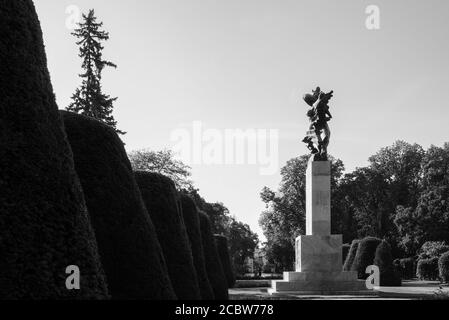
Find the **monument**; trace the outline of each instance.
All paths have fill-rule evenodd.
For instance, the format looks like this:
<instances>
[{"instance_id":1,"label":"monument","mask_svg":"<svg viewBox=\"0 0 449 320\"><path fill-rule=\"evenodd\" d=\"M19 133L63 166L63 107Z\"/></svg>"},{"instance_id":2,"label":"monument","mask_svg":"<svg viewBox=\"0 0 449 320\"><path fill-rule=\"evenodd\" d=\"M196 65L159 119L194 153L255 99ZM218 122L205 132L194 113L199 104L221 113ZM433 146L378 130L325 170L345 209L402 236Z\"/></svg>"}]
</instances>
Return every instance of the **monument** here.
<instances>
[{"instance_id":1,"label":"monument","mask_svg":"<svg viewBox=\"0 0 449 320\"><path fill-rule=\"evenodd\" d=\"M333 91L324 94L319 87L313 93L304 96L304 100L311 108L307 114L311 123L306 137L303 141L311 151L311 155L306 172L306 235L299 236L296 240L295 249L296 253L295 272L284 272L283 280L272 281L272 288L267 291L271 294L295 293L300 294L337 294L354 293L366 290L365 282L357 279L357 272L350 271L346 272L342 270L342 235L331 235L331 163L328 159L327 150L330 139L330 131L328 123L332 118L328 104L333 95Z\"/></svg>"}]
</instances>

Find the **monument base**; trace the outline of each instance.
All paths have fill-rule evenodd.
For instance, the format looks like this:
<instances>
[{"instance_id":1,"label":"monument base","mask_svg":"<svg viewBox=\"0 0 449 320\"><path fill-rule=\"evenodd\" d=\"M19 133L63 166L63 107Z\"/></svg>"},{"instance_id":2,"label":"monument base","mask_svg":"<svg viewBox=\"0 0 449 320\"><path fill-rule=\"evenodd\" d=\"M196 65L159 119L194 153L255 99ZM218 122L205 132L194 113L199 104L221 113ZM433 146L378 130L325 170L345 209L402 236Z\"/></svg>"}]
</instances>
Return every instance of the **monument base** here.
<instances>
[{"instance_id":1,"label":"monument base","mask_svg":"<svg viewBox=\"0 0 449 320\"><path fill-rule=\"evenodd\" d=\"M372 291L368 291L365 284L365 281L357 279L357 272L329 271L318 271L314 272L284 272L284 279L272 281L272 288L268 289L268 294L293 294L316 295L343 295L348 294L352 295L359 294L367 294L372 293Z\"/></svg>"},{"instance_id":2,"label":"monument base","mask_svg":"<svg viewBox=\"0 0 449 320\"><path fill-rule=\"evenodd\" d=\"M295 271L298 272L342 272L342 235L306 235L297 237L295 246L296 248L296 266Z\"/></svg>"},{"instance_id":3,"label":"monument base","mask_svg":"<svg viewBox=\"0 0 449 320\"><path fill-rule=\"evenodd\" d=\"M296 272L284 272L283 280L272 281L272 288L268 289L268 293L273 295L278 294L326 295L366 295L374 292L367 290L365 281L358 279L357 272L351 271L348 272L342 271L342 235L307 235L296 238Z\"/></svg>"},{"instance_id":4,"label":"monument base","mask_svg":"<svg viewBox=\"0 0 449 320\"><path fill-rule=\"evenodd\" d=\"M331 235L331 161L314 161L310 158L306 172L306 235L300 236L296 239L295 247L296 251L295 272L284 272L284 280L272 281L272 288L267 292L273 295L280 294L325 295L371 295L374 291L367 290L365 281L358 280L357 272L342 272L342 235Z\"/></svg>"}]
</instances>

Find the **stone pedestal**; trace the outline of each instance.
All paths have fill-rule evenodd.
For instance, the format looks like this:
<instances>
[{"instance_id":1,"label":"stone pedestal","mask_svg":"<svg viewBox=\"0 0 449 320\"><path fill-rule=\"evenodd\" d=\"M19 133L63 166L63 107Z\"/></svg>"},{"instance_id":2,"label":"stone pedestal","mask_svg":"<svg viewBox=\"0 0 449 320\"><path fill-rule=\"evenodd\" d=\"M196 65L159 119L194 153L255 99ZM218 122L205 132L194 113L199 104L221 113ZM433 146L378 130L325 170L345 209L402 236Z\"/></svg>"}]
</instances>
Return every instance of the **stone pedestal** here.
<instances>
[{"instance_id":1,"label":"stone pedestal","mask_svg":"<svg viewBox=\"0 0 449 320\"><path fill-rule=\"evenodd\" d=\"M366 292L365 281L357 279L357 272L342 272L342 235L331 235L331 218L330 211L331 198L330 193L331 161L314 161L310 159L306 173L306 236L299 236L296 240L296 272L284 272L284 280L272 281L272 288L267 291L271 294L291 293L296 294L354 294Z\"/></svg>"},{"instance_id":2,"label":"stone pedestal","mask_svg":"<svg viewBox=\"0 0 449 320\"><path fill-rule=\"evenodd\" d=\"M331 164L329 161L309 161L308 167L306 171L306 235L331 235L331 196L330 192Z\"/></svg>"},{"instance_id":3,"label":"stone pedestal","mask_svg":"<svg viewBox=\"0 0 449 320\"><path fill-rule=\"evenodd\" d=\"M301 236L296 239L296 272L333 271L342 271L342 235L330 235L326 236L316 235L307 235L305 236Z\"/></svg>"}]
</instances>

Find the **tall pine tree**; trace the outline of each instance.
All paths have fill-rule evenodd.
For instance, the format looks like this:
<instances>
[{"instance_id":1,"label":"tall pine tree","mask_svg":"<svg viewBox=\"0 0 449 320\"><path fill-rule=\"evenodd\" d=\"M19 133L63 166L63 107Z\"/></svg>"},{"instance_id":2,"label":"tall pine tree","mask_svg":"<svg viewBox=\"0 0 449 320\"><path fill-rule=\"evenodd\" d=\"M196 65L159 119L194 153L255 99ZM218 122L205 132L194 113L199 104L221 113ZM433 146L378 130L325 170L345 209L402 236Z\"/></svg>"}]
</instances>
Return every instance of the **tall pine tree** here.
<instances>
[{"instance_id":1,"label":"tall pine tree","mask_svg":"<svg viewBox=\"0 0 449 320\"><path fill-rule=\"evenodd\" d=\"M79 28L74 30L72 35L80 39L77 43L80 47L80 51L79 56L83 59L82 68L86 71L79 76L82 78L82 84L76 91L72 98L73 102L68 106L67 110L89 116L99 120L114 128L117 133L122 134L126 133L117 129L117 123L112 114L113 108L113 104L117 99L103 93L101 83L103 69L107 66L117 68L115 64L109 61L103 60L102 53L103 48L102 42L109 40L109 33L102 30L103 22L97 22L94 10L90 10L87 16L83 13L83 22L79 23Z\"/></svg>"}]
</instances>

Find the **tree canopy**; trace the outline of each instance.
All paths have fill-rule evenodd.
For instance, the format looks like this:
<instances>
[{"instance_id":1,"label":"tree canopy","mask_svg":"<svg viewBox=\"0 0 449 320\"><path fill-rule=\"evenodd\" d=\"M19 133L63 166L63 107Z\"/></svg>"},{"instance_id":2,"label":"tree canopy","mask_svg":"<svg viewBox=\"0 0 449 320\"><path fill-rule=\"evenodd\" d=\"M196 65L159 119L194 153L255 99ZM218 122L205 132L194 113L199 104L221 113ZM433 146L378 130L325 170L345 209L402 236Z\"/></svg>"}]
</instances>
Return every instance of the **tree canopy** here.
<instances>
[{"instance_id":1,"label":"tree canopy","mask_svg":"<svg viewBox=\"0 0 449 320\"><path fill-rule=\"evenodd\" d=\"M183 162L176 159L174 153L170 150L154 151L146 149L136 150L129 153L129 158L132 164L133 170L157 173L165 175L174 181L178 189L183 189L190 188L192 185L190 167L184 164Z\"/></svg>"},{"instance_id":2,"label":"tree canopy","mask_svg":"<svg viewBox=\"0 0 449 320\"><path fill-rule=\"evenodd\" d=\"M332 159L331 199L332 233L343 234L344 242L349 243L354 239L372 236L387 240L391 245L394 257L415 256L419 248L427 241L449 241L449 142L442 147L431 146L427 151L419 145L397 140L393 145L383 148L369 158L369 165L344 174L343 161ZM261 198L268 208L261 214L260 223L267 239L266 250L269 260L281 268L291 268L294 260L294 241L297 236L305 233L305 171L307 166L308 156L303 156L289 160L281 171L281 182L278 190L274 191L266 187L261 191Z\"/></svg>"}]
</instances>

